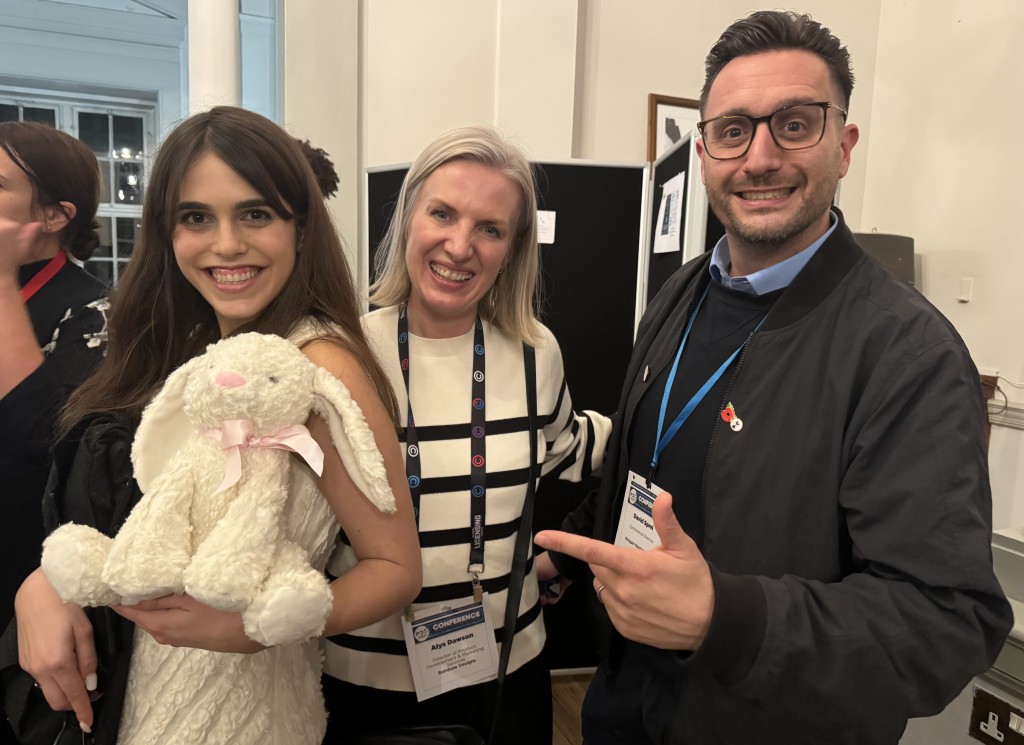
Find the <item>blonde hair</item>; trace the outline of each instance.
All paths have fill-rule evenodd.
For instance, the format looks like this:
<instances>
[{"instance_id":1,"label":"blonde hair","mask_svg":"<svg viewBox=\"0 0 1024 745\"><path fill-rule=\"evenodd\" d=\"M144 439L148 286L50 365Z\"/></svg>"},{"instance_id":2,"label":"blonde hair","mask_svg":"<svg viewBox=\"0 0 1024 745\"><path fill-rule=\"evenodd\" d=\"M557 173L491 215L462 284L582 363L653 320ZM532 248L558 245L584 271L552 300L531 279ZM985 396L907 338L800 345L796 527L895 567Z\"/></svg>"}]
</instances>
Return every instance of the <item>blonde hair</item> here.
<instances>
[{"instance_id":1,"label":"blonde hair","mask_svg":"<svg viewBox=\"0 0 1024 745\"><path fill-rule=\"evenodd\" d=\"M466 160L499 170L518 190L520 197L519 214L513 229L505 268L479 303L479 316L509 335L533 345L539 341L539 322L537 317L539 258L537 239L537 197L533 170L524 153L491 127L473 126L452 130L438 137L419 154L403 181L394 214L381 244L384 249L377 254L375 267L378 278L370 288L370 302L379 306L397 305L407 300L412 289L406 261L406 250L414 204L424 182L438 168L452 161Z\"/></svg>"}]
</instances>

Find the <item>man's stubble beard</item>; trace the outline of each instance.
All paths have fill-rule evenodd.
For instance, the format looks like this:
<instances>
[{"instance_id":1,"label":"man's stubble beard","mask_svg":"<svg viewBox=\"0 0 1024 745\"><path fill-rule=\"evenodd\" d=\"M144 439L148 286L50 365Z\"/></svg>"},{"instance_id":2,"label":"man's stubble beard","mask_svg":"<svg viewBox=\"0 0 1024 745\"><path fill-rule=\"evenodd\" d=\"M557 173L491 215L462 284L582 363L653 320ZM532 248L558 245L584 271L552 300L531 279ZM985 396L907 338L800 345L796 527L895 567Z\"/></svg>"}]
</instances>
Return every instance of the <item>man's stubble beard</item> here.
<instances>
[{"instance_id":1,"label":"man's stubble beard","mask_svg":"<svg viewBox=\"0 0 1024 745\"><path fill-rule=\"evenodd\" d=\"M838 183L838 173L831 192L822 191L812 195L813 200L802 202L795 214L783 224L773 227L749 224L756 221L746 221L739 219L733 211L729 196L721 196L717 190L706 189L709 204L712 210L722 223L730 237L737 239L760 251L770 252L806 230L826 212L830 209ZM750 186L761 187L756 182Z\"/></svg>"}]
</instances>

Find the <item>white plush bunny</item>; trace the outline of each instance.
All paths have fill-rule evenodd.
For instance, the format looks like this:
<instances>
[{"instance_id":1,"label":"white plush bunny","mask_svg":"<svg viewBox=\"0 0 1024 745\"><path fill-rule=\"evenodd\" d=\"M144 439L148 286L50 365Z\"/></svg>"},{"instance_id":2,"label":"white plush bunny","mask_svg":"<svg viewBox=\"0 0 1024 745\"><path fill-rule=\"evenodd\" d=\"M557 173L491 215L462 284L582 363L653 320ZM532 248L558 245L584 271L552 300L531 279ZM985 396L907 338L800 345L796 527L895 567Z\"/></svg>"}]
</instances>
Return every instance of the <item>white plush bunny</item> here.
<instances>
[{"instance_id":1,"label":"white plush bunny","mask_svg":"<svg viewBox=\"0 0 1024 745\"><path fill-rule=\"evenodd\" d=\"M247 635L266 646L286 645L254 655L220 655L202 650L161 647L145 634L137 634L122 730L123 742L217 742L210 732L183 729L175 706L217 707L214 690L247 691L247 718L210 710L198 720L226 719L234 742L264 742L270 725L259 712L261 690L273 712L283 699L297 699L274 715L296 719L287 726L289 742L319 742L324 711L318 688L319 656L314 643L297 644L321 634L333 597L322 571L338 531L336 519L313 479L322 469L323 453L303 425L313 411L325 420L345 468L359 490L383 512L396 509L380 453L361 412L340 380L308 360L294 344L277 336L249 333L224 339L171 374L142 417L132 449L133 467L143 496L113 540L90 527L64 524L45 541L41 566L62 599L87 606L106 605L184 592L215 609L241 611ZM202 702L174 703L168 690L181 682L190 690L207 686ZM311 679L298 682L278 679L298 672ZM210 673L223 657L229 673ZM159 728L162 720L173 721L175 732ZM244 737L245 726L255 726L252 740ZM290 645L298 657L283 653Z\"/></svg>"}]
</instances>

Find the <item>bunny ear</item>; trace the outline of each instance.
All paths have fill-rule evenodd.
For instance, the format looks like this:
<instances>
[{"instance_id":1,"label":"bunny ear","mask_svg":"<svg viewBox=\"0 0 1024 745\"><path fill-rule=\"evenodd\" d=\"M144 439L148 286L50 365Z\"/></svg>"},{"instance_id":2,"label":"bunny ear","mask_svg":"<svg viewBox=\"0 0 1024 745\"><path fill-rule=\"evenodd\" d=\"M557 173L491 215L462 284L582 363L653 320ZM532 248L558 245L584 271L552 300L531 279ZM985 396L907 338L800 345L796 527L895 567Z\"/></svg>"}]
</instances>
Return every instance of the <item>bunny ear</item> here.
<instances>
[{"instance_id":1,"label":"bunny ear","mask_svg":"<svg viewBox=\"0 0 1024 745\"><path fill-rule=\"evenodd\" d=\"M192 427L184 412L183 397L184 389L190 373L198 363L201 356L187 362L169 375L160 391L144 410L133 443L131 455L135 477L142 492L147 494L152 481L192 436Z\"/></svg>"},{"instance_id":2,"label":"bunny ear","mask_svg":"<svg viewBox=\"0 0 1024 745\"><path fill-rule=\"evenodd\" d=\"M396 502L388 482L382 456L376 445L373 433L367 424L359 406L351 397L347 388L333 375L322 368L316 368L314 375L315 411L326 421L334 444L349 475L358 489L382 512L392 512L396 511Z\"/></svg>"}]
</instances>

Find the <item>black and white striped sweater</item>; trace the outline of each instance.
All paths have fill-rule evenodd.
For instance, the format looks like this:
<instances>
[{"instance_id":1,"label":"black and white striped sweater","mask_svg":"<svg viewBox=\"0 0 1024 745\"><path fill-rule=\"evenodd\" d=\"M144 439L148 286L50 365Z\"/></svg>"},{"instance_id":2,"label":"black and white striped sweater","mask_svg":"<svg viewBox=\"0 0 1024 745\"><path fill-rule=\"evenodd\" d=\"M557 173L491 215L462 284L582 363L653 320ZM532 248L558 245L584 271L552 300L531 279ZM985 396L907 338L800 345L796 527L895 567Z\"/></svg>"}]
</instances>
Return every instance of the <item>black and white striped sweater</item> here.
<instances>
[{"instance_id":1,"label":"black and white striped sweater","mask_svg":"<svg viewBox=\"0 0 1024 745\"><path fill-rule=\"evenodd\" d=\"M472 594L468 569L470 537L470 418L473 330L454 339L426 339L410 335L410 383L421 455L422 477L419 524L423 569L423 588L413 607L417 610L428 605L466 599ZM512 559L528 479L529 447L522 344L484 322L486 357L487 436L487 498L485 531L485 570L481 577L488 612L500 640ZM560 348L550 331L542 327L543 339L537 348L538 452L543 458L541 473L576 482L601 465L612 422L605 416L592 412L575 413L564 377ZM398 614L367 627L325 640L325 670L330 675L355 684L396 691L414 691ZM385 308L363 317L363 327L389 378L404 418L408 401L397 348L397 308ZM545 638L531 551L509 666L510 672L539 655ZM351 548L341 540L327 570L336 577L355 564Z\"/></svg>"}]
</instances>

